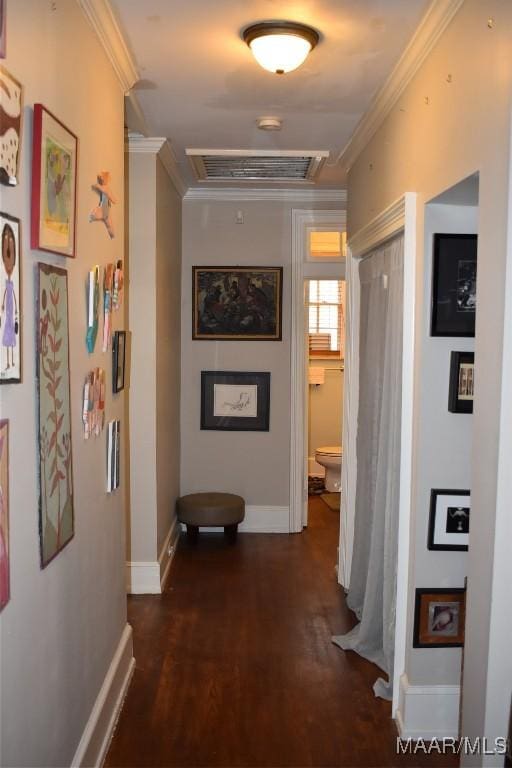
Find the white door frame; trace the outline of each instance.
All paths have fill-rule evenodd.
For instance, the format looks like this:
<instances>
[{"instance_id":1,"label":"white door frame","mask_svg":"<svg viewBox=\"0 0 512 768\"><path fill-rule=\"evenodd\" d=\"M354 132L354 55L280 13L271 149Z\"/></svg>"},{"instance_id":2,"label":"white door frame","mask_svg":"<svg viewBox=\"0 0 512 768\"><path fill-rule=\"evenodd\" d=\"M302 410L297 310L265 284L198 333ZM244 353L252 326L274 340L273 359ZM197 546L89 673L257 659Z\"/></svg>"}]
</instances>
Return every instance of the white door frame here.
<instances>
[{"instance_id":1,"label":"white door frame","mask_svg":"<svg viewBox=\"0 0 512 768\"><path fill-rule=\"evenodd\" d=\"M306 406L308 393L307 360L304 335L305 325L304 285L307 278L305 267L308 251L307 233L310 228L325 227L344 230L346 223L346 210L330 210L292 209L292 272L291 281L292 303L291 338L291 388L290 392L291 412L290 465L290 509L289 528L290 532L301 532L307 521L307 504L308 498L307 475L307 431L305 427Z\"/></svg>"},{"instance_id":2,"label":"white door frame","mask_svg":"<svg viewBox=\"0 0 512 768\"><path fill-rule=\"evenodd\" d=\"M413 416L416 272L416 193L407 193L350 238L347 256L347 342L345 356L345 381L341 510L339 580L346 589L349 585L354 533L355 494L357 474L356 444L359 390L358 370L359 366L359 299L360 295L359 262L368 253L387 240L403 231L404 235L404 276L402 379L401 443L397 576L397 587L392 711L394 716L398 706L399 682L405 668L409 582L410 526L412 494Z\"/></svg>"}]
</instances>

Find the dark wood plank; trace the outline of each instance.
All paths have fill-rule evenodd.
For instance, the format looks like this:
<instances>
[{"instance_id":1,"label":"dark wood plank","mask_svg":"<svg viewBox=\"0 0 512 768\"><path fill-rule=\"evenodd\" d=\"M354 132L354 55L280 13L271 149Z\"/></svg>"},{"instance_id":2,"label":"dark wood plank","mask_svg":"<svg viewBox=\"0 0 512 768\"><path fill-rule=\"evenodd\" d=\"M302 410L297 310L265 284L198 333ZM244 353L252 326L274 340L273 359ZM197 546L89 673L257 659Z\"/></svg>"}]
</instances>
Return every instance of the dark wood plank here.
<instances>
[{"instance_id":1,"label":"dark wood plank","mask_svg":"<svg viewBox=\"0 0 512 768\"><path fill-rule=\"evenodd\" d=\"M331 635L342 633L354 625L354 616L347 608L334 571L340 517L315 496L310 498L310 527L301 535L273 535L239 534L235 545L231 547L222 534L201 533L195 544L182 537L164 595L133 597L129 599L129 619L134 629L136 671L105 764L109 768L124 766L219 766L290 766L446 766L457 765L452 757L396 756L396 732L389 703L375 698L371 687L380 670L351 652L345 654L331 643Z\"/></svg>"}]
</instances>

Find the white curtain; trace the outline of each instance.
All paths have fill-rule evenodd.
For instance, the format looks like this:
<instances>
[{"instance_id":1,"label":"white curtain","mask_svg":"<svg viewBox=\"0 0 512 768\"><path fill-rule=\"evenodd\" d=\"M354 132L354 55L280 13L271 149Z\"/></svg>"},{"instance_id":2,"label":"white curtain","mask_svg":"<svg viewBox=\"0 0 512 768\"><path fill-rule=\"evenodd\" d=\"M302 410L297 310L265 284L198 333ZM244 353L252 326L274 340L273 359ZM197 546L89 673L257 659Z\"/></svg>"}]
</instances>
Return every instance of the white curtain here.
<instances>
[{"instance_id":1,"label":"white curtain","mask_svg":"<svg viewBox=\"0 0 512 768\"><path fill-rule=\"evenodd\" d=\"M375 695L391 699L393 671L400 465L402 344L403 298L403 236L399 236L375 250L361 262L359 269L361 288L360 315L360 386L357 443L357 477L354 543L348 604L360 621L349 634L333 637L333 642L345 650L352 650L375 663L388 674L390 683L379 677L374 686Z\"/></svg>"}]
</instances>

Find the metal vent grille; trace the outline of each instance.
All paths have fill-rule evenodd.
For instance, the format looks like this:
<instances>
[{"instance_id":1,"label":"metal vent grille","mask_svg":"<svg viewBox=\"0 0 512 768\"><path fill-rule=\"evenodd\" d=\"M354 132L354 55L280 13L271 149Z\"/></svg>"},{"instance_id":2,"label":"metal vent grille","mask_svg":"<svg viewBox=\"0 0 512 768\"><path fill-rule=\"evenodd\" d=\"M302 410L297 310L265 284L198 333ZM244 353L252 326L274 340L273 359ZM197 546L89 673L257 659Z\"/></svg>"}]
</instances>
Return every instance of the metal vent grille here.
<instances>
[{"instance_id":1,"label":"metal vent grille","mask_svg":"<svg viewBox=\"0 0 512 768\"><path fill-rule=\"evenodd\" d=\"M202 150L186 149L192 163L197 179L204 181L216 181L241 182L245 181L290 182L311 182L318 172L328 152L322 151L316 152L294 151L281 152L277 151L237 150Z\"/></svg>"}]
</instances>

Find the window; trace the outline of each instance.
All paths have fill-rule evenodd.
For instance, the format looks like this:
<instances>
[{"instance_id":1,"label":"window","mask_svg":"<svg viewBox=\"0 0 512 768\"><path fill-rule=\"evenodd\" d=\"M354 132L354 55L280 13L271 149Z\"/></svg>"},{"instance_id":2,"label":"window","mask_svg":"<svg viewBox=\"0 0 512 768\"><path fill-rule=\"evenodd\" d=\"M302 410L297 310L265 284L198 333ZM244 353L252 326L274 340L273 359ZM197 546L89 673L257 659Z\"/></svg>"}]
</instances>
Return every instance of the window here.
<instances>
[{"instance_id":1,"label":"window","mask_svg":"<svg viewBox=\"0 0 512 768\"><path fill-rule=\"evenodd\" d=\"M346 246L346 233L341 231L314 230L309 232L309 256L311 260L329 261L338 260L345 258Z\"/></svg>"},{"instance_id":2,"label":"window","mask_svg":"<svg viewBox=\"0 0 512 768\"><path fill-rule=\"evenodd\" d=\"M345 282L336 280L308 280L308 298L309 350L310 356L323 357L344 357L344 344L345 328L344 315L345 293Z\"/></svg>"}]
</instances>

